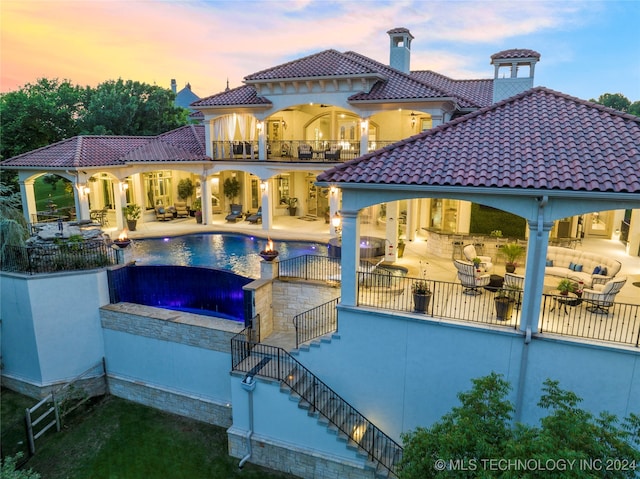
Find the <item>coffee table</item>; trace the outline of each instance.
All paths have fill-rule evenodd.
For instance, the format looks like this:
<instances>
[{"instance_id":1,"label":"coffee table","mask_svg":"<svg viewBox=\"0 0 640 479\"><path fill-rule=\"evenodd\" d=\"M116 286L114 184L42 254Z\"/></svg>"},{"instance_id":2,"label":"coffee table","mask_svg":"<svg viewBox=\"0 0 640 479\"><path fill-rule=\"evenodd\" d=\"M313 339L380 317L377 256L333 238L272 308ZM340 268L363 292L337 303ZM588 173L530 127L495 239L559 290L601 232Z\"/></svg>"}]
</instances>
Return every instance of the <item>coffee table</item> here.
<instances>
[{"instance_id":1,"label":"coffee table","mask_svg":"<svg viewBox=\"0 0 640 479\"><path fill-rule=\"evenodd\" d=\"M562 294L559 290L552 290L549 294L552 296L555 302L554 306L548 311L553 312L557 305L564 306L564 313L568 314L567 306L574 307L579 305L582 301L577 294L570 292L566 294Z\"/></svg>"},{"instance_id":2,"label":"coffee table","mask_svg":"<svg viewBox=\"0 0 640 479\"><path fill-rule=\"evenodd\" d=\"M504 277L500 275L495 274L491 274L489 284L486 286L484 286L485 289L494 292L500 289L502 289L504 282Z\"/></svg>"}]
</instances>

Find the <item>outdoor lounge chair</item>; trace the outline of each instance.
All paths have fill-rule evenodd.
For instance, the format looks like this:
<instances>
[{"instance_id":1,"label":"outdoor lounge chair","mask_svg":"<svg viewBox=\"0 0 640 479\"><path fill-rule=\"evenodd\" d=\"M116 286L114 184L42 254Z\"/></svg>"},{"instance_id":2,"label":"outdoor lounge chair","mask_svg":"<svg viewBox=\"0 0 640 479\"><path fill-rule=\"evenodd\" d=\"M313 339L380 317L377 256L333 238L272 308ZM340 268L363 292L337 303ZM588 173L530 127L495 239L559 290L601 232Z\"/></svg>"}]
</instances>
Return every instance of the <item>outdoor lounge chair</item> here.
<instances>
[{"instance_id":1,"label":"outdoor lounge chair","mask_svg":"<svg viewBox=\"0 0 640 479\"><path fill-rule=\"evenodd\" d=\"M463 294L474 295L478 295L482 294L482 290L478 289L488 285L490 281L490 275L485 273L477 272L473 263L458 260L454 260L454 264L458 272L458 278L461 282L463 287Z\"/></svg>"},{"instance_id":2,"label":"outdoor lounge chair","mask_svg":"<svg viewBox=\"0 0 640 479\"><path fill-rule=\"evenodd\" d=\"M587 310L594 313L607 314L609 309L614 303L615 297L627 281L627 277L620 277L611 280L603 284L595 284L592 289L585 289L582 294L582 300L592 306L587 306Z\"/></svg>"},{"instance_id":3,"label":"outdoor lounge chair","mask_svg":"<svg viewBox=\"0 0 640 479\"><path fill-rule=\"evenodd\" d=\"M156 205L155 209L154 210L156 218L156 220L161 221L166 221L172 219L173 219L173 213L161 205Z\"/></svg>"},{"instance_id":4,"label":"outdoor lounge chair","mask_svg":"<svg viewBox=\"0 0 640 479\"><path fill-rule=\"evenodd\" d=\"M307 144L302 144L298 146L298 158L301 159L312 159L313 157L313 152L311 146Z\"/></svg>"},{"instance_id":5,"label":"outdoor lounge chair","mask_svg":"<svg viewBox=\"0 0 640 479\"><path fill-rule=\"evenodd\" d=\"M243 206L239 204L231 204L230 214L226 216L225 220L228 222L236 222L238 219L242 219L243 215L242 210L243 212Z\"/></svg>"},{"instance_id":6,"label":"outdoor lounge chair","mask_svg":"<svg viewBox=\"0 0 640 479\"><path fill-rule=\"evenodd\" d=\"M262 207L259 207L259 208L256 213L249 216L248 216L246 220L253 224L262 223Z\"/></svg>"},{"instance_id":7,"label":"outdoor lounge chair","mask_svg":"<svg viewBox=\"0 0 640 479\"><path fill-rule=\"evenodd\" d=\"M340 159L341 148L342 147L338 146L325 151L324 156L325 160L336 161Z\"/></svg>"},{"instance_id":8,"label":"outdoor lounge chair","mask_svg":"<svg viewBox=\"0 0 640 479\"><path fill-rule=\"evenodd\" d=\"M177 216L180 217L188 217L189 215L189 209L186 202L175 202L174 207Z\"/></svg>"},{"instance_id":9,"label":"outdoor lounge chair","mask_svg":"<svg viewBox=\"0 0 640 479\"><path fill-rule=\"evenodd\" d=\"M468 262L473 262L473 259L477 257L481 260L481 266L484 268L485 272L489 272L493 269L492 258L489 256L479 255L476 250L476 247L472 243L463 247L463 253Z\"/></svg>"}]
</instances>

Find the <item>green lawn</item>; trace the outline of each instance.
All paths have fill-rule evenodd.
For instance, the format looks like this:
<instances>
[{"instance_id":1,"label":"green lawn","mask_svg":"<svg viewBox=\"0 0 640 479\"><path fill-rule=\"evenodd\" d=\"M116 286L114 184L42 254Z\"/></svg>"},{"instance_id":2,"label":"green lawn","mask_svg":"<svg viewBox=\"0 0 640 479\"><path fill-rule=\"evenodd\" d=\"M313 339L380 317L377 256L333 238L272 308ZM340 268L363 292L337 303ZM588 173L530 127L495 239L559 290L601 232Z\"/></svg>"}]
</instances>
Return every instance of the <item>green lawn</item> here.
<instances>
[{"instance_id":1,"label":"green lawn","mask_svg":"<svg viewBox=\"0 0 640 479\"><path fill-rule=\"evenodd\" d=\"M44 182L44 176L39 176L34 183L34 190L36 201L36 207L38 211L43 211L47 210L48 202L49 198L59 208L70 207L74 206L74 200L73 193L65 191L65 185L66 181L61 178L55 185L55 189L53 189L51 185Z\"/></svg>"},{"instance_id":2,"label":"green lawn","mask_svg":"<svg viewBox=\"0 0 640 479\"><path fill-rule=\"evenodd\" d=\"M260 478L277 479L291 479L296 476L279 474L247 463L241 472L238 468L239 460L228 456L226 429L165 413L117 398L109 396L87 408L82 418L77 417L69 421L60 433L52 432L36 443L37 453L28 463L26 467L40 473L43 479L128 479L135 478L206 479ZM11 416L24 414L23 397L7 390L2 390L2 429ZM26 405L34 405L35 401L27 398Z\"/></svg>"}]
</instances>

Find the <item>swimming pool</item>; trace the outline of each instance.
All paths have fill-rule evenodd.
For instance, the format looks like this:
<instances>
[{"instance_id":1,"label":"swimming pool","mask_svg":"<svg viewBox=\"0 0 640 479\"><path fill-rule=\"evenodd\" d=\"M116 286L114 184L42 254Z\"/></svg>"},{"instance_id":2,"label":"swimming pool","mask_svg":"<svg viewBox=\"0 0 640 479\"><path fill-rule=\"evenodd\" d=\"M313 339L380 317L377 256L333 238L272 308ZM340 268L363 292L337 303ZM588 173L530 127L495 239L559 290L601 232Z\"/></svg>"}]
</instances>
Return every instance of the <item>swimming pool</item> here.
<instances>
[{"instance_id":1,"label":"swimming pool","mask_svg":"<svg viewBox=\"0 0 640 479\"><path fill-rule=\"evenodd\" d=\"M169 265L210 267L228 270L245 277L256 278L260 277L260 265L261 259L258 253L265 248L267 239L237 234L221 233L205 233L173 237L141 239L132 241L131 250L131 258L141 265ZM279 260L308 254L317 255L328 255L328 248L327 244L299 241L285 241L273 240L275 249L279 252Z\"/></svg>"}]
</instances>

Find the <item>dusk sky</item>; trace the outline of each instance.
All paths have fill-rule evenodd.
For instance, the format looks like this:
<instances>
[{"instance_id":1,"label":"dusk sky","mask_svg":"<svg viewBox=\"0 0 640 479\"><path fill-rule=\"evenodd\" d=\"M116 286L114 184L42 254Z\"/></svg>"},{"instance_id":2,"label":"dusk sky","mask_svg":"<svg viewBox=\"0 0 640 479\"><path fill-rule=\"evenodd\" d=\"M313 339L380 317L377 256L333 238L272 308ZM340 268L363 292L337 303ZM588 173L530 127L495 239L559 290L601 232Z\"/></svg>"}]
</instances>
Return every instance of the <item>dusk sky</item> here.
<instances>
[{"instance_id":1,"label":"dusk sky","mask_svg":"<svg viewBox=\"0 0 640 479\"><path fill-rule=\"evenodd\" d=\"M243 76L323 50L354 51L384 63L389 63L389 29L407 27L413 35L411 70L432 70L456 79L493 78L490 55L502 50L514 48L534 49L542 55L535 69L535 84L585 99L596 98L604 93L621 93L632 101L640 101L640 0L471 1L327 1L299 0L284 1L112 0L2 0L0 4L1 24L1 62L0 92L15 90L42 77L64 79L81 86L93 86L110 79L136 80L169 88L174 77L180 90L189 81L193 92L202 98L224 90L227 80L232 88L242 85Z\"/></svg>"}]
</instances>

